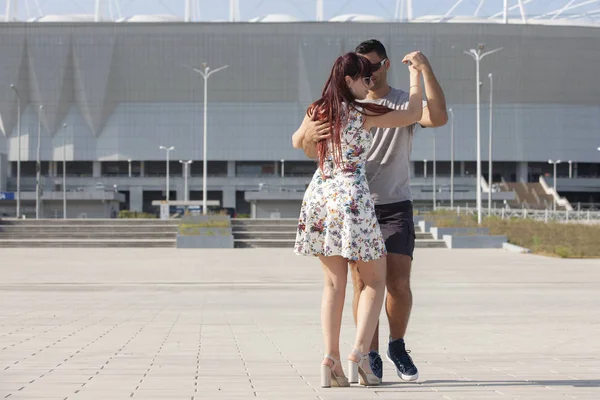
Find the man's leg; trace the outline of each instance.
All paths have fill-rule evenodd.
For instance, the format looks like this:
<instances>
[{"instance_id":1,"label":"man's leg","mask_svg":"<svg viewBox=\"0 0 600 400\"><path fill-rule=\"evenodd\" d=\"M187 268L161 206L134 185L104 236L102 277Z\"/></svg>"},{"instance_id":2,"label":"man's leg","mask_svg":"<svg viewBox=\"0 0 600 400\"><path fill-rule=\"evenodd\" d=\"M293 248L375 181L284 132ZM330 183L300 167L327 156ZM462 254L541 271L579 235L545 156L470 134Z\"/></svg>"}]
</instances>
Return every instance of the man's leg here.
<instances>
[{"instance_id":1,"label":"man's leg","mask_svg":"<svg viewBox=\"0 0 600 400\"><path fill-rule=\"evenodd\" d=\"M412 307L412 294L410 286L411 257L405 255L392 253L387 255L387 285L386 312L388 317L390 329L390 340L403 339L406 333Z\"/></svg>"},{"instance_id":2,"label":"man's leg","mask_svg":"<svg viewBox=\"0 0 600 400\"><path fill-rule=\"evenodd\" d=\"M387 287L388 292L386 300L386 312L388 317L390 329L390 341L388 347L387 357L395 366L399 377L405 381L414 381L418 379L418 371L407 351L404 340L412 307L412 294L410 286L411 257L405 255L389 253L387 257L388 268Z\"/></svg>"},{"instance_id":3,"label":"man's leg","mask_svg":"<svg viewBox=\"0 0 600 400\"><path fill-rule=\"evenodd\" d=\"M406 381L413 381L418 379L418 371L406 349L404 339L412 307L412 295L410 284L411 266L415 243L415 234L412 209L412 205L409 201L390 205L385 207L386 224L382 224L387 234L386 247L388 251L387 260L387 277L386 284L388 293L386 300L386 311L390 328L390 340L387 353L388 358L394 365L400 378Z\"/></svg>"}]
</instances>

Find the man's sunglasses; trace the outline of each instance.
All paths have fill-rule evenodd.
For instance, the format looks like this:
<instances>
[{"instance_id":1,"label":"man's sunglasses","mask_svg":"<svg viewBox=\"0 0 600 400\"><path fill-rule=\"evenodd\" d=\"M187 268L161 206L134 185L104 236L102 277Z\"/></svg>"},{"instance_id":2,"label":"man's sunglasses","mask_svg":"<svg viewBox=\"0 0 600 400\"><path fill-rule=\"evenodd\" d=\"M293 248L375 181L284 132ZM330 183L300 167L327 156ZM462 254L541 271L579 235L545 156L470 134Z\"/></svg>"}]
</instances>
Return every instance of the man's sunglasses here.
<instances>
[{"instance_id":1,"label":"man's sunglasses","mask_svg":"<svg viewBox=\"0 0 600 400\"><path fill-rule=\"evenodd\" d=\"M384 65L387 60L388 59L384 59L379 62L374 64L373 63L371 64L372 70L372 72L376 72L377 71Z\"/></svg>"}]
</instances>

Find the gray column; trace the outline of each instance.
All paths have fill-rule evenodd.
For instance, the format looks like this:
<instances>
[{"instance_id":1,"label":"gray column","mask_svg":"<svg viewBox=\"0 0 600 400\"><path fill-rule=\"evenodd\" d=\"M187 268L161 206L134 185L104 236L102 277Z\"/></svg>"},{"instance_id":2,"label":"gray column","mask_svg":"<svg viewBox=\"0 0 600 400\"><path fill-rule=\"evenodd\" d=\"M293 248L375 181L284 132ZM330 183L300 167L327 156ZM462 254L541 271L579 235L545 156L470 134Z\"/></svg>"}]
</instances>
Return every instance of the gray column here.
<instances>
[{"instance_id":1,"label":"gray column","mask_svg":"<svg viewBox=\"0 0 600 400\"><path fill-rule=\"evenodd\" d=\"M144 161L140 161L140 177L144 177L145 175L145 163Z\"/></svg>"},{"instance_id":2,"label":"gray column","mask_svg":"<svg viewBox=\"0 0 600 400\"><path fill-rule=\"evenodd\" d=\"M49 164L49 176L52 177L57 177L58 175L58 162L56 161L50 161ZM62 166L62 161L61 163L61 168Z\"/></svg>"},{"instance_id":3,"label":"gray column","mask_svg":"<svg viewBox=\"0 0 600 400\"><path fill-rule=\"evenodd\" d=\"M235 187L228 187L223 189L223 202L222 207L231 208L236 208L236 192Z\"/></svg>"},{"instance_id":4,"label":"gray column","mask_svg":"<svg viewBox=\"0 0 600 400\"><path fill-rule=\"evenodd\" d=\"M94 178L98 178L101 177L101 162L99 161L94 161L93 164L93 176Z\"/></svg>"},{"instance_id":5,"label":"gray column","mask_svg":"<svg viewBox=\"0 0 600 400\"><path fill-rule=\"evenodd\" d=\"M577 178L578 176L578 164L577 162L573 162L572 165L573 171L572 169L573 177L573 178Z\"/></svg>"},{"instance_id":6,"label":"gray column","mask_svg":"<svg viewBox=\"0 0 600 400\"><path fill-rule=\"evenodd\" d=\"M466 162L462 161L460 163L460 176L463 177L465 176L465 163Z\"/></svg>"},{"instance_id":7,"label":"gray column","mask_svg":"<svg viewBox=\"0 0 600 400\"><path fill-rule=\"evenodd\" d=\"M174 187L176 191L176 199L172 199L175 200L184 201L185 199L185 185L183 179L184 178L180 179L171 178L171 182L170 184L172 188ZM188 191L189 189L189 179L188 181Z\"/></svg>"},{"instance_id":8,"label":"gray column","mask_svg":"<svg viewBox=\"0 0 600 400\"><path fill-rule=\"evenodd\" d=\"M517 165L517 182L524 182L524 183L528 182L528 163L526 162L518 162Z\"/></svg>"},{"instance_id":9,"label":"gray column","mask_svg":"<svg viewBox=\"0 0 600 400\"><path fill-rule=\"evenodd\" d=\"M130 189L130 203L129 207L131 211L135 211L142 212L143 210L143 192L142 187L138 186L131 186Z\"/></svg>"},{"instance_id":10,"label":"gray column","mask_svg":"<svg viewBox=\"0 0 600 400\"><path fill-rule=\"evenodd\" d=\"M236 167L235 161L228 161L227 168L227 176L230 177L235 177L236 175L236 171L235 173Z\"/></svg>"}]
</instances>

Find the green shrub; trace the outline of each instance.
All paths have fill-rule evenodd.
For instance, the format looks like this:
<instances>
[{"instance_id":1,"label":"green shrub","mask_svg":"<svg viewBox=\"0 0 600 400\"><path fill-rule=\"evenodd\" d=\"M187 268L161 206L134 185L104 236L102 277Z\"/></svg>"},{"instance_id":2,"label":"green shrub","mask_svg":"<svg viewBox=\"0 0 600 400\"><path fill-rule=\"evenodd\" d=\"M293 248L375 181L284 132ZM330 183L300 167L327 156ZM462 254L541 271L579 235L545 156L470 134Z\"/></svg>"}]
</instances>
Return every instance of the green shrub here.
<instances>
[{"instance_id":1,"label":"green shrub","mask_svg":"<svg viewBox=\"0 0 600 400\"><path fill-rule=\"evenodd\" d=\"M148 213L134 211L128 210L121 210L118 215L118 218L123 219L157 219L156 215Z\"/></svg>"}]
</instances>

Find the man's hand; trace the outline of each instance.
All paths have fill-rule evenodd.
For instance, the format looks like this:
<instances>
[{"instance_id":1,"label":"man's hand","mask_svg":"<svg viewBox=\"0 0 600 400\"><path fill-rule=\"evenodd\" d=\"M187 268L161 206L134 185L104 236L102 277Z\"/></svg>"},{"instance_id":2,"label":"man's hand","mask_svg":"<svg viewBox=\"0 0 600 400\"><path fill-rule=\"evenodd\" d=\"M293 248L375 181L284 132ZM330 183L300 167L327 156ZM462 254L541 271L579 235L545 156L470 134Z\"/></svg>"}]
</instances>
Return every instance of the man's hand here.
<instances>
[{"instance_id":1,"label":"man's hand","mask_svg":"<svg viewBox=\"0 0 600 400\"><path fill-rule=\"evenodd\" d=\"M322 140L328 139L331 135L330 134L330 126L329 122L323 121L314 121L310 120L306 122L304 140L310 142L317 143Z\"/></svg>"},{"instance_id":2,"label":"man's hand","mask_svg":"<svg viewBox=\"0 0 600 400\"><path fill-rule=\"evenodd\" d=\"M431 66L427 57L420 52L421 51L418 51L407 54L403 59L402 62L409 65L413 67L421 72L425 72L431 70Z\"/></svg>"},{"instance_id":3,"label":"man's hand","mask_svg":"<svg viewBox=\"0 0 600 400\"><path fill-rule=\"evenodd\" d=\"M327 122L307 120L302 124L305 125L304 136L302 144L302 147L307 157L314 159L318 158L317 145L320 141L328 139L330 136L330 124Z\"/></svg>"}]
</instances>

